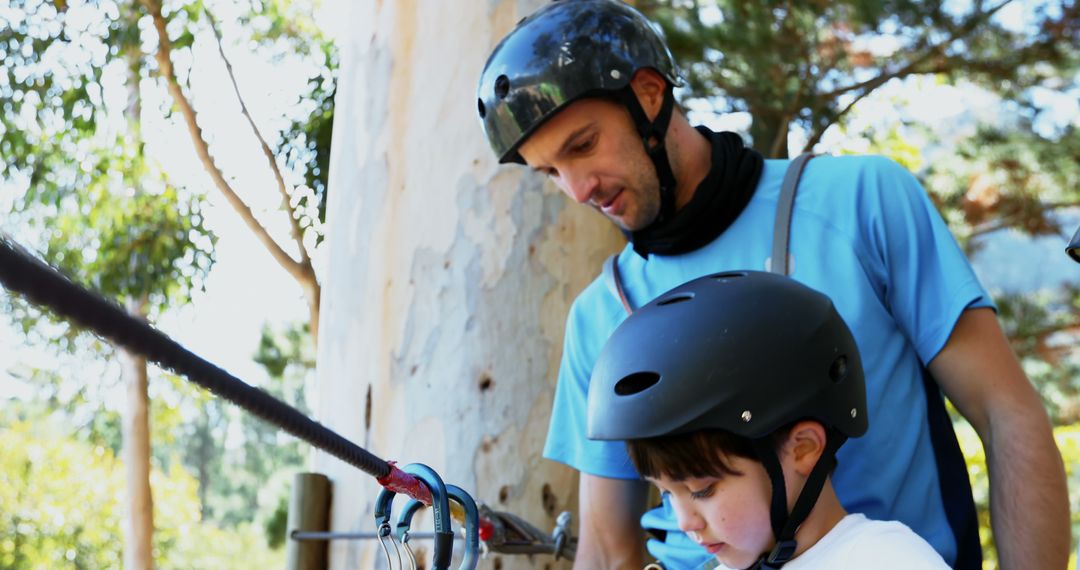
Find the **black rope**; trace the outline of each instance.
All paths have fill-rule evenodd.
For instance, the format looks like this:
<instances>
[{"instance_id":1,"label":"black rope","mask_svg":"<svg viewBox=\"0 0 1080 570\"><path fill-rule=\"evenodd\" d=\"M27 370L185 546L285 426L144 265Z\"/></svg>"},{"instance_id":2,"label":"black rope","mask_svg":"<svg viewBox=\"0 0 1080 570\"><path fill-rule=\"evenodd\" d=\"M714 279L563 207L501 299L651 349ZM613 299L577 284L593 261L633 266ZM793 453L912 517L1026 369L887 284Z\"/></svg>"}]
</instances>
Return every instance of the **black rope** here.
<instances>
[{"instance_id":1,"label":"black rope","mask_svg":"<svg viewBox=\"0 0 1080 570\"><path fill-rule=\"evenodd\" d=\"M58 315L95 333L176 373L300 439L377 478L386 477L391 471L388 463L262 390L246 383L188 350L144 321L130 315L116 303L73 282L61 273L22 249L6 236L0 234L0 283L34 303L50 308Z\"/></svg>"}]
</instances>

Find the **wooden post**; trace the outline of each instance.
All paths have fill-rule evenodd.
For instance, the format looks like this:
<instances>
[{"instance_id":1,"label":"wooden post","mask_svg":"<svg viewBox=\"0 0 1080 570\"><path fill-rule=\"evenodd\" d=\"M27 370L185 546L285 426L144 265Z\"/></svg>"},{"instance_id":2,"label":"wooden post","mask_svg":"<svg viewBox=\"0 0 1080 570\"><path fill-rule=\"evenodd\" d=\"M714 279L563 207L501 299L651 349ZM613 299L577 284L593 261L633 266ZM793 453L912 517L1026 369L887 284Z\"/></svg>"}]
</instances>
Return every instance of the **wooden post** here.
<instances>
[{"instance_id":1,"label":"wooden post","mask_svg":"<svg viewBox=\"0 0 1080 570\"><path fill-rule=\"evenodd\" d=\"M294 479L290 500L287 523L287 556L286 570L325 570L327 566L327 540L311 540L299 541L291 538L293 531L319 532L328 531L328 516L331 492L331 481L324 475L317 473L298 473Z\"/></svg>"}]
</instances>

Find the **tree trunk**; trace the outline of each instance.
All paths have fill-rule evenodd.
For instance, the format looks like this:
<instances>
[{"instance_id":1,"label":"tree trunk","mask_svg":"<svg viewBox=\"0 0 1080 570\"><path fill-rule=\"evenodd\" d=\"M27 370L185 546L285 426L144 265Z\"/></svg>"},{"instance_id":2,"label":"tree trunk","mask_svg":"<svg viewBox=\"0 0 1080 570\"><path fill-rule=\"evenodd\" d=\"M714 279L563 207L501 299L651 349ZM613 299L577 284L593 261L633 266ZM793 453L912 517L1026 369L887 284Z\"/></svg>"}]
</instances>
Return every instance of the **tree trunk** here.
<instances>
[{"instance_id":1,"label":"tree trunk","mask_svg":"<svg viewBox=\"0 0 1080 570\"><path fill-rule=\"evenodd\" d=\"M150 481L150 447L149 424L148 381L146 358L119 349L127 395L127 403L123 420L123 457L127 478L127 515L124 519L124 569L129 570L148 570L153 568L152 546L153 528L153 511ZM139 318L146 318L146 298L129 301L128 312Z\"/></svg>"},{"instance_id":2,"label":"tree trunk","mask_svg":"<svg viewBox=\"0 0 1080 570\"><path fill-rule=\"evenodd\" d=\"M118 348L122 365L122 374L127 394L126 415L123 419L122 438L123 456L127 477L128 510L124 528L125 541L124 554L124 569L129 570L149 570L153 568L152 540L154 531L152 494L150 480L151 468L147 360L141 356ZM138 51L130 48L125 55L129 62L128 97L125 115L127 132L140 144L138 153L142 154L140 73ZM145 320L148 313L148 299L146 295L128 298L127 309L132 316Z\"/></svg>"},{"instance_id":3,"label":"tree trunk","mask_svg":"<svg viewBox=\"0 0 1080 570\"><path fill-rule=\"evenodd\" d=\"M766 158L772 158L785 159L789 157L788 140L788 117L778 117L773 113L769 113L756 108L752 105L750 111L753 118L750 130L753 148L765 155Z\"/></svg>"},{"instance_id":4,"label":"tree trunk","mask_svg":"<svg viewBox=\"0 0 1080 570\"><path fill-rule=\"evenodd\" d=\"M560 510L576 511L576 473L541 457L562 346L564 319L575 295L598 274L603 258L623 244L620 234L599 215L572 202L524 168L497 165L477 123L475 84L490 49L520 18L543 3L539 0L453 3L406 1L351 4L349 34L341 39L342 61L330 179L327 263L318 359L318 419L381 457L405 463L423 462L494 508L514 513L549 532ZM338 531L373 531L372 503L380 487L370 476L319 453L314 468L330 476L334 484L331 529ZM385 564L375 542L339 541L331 543L331 568L378 568ZM548 557L492 556L483 566L504 568L569 567ZM417 541L429 559L431 544Z\"/></svg>"}]
</instances>

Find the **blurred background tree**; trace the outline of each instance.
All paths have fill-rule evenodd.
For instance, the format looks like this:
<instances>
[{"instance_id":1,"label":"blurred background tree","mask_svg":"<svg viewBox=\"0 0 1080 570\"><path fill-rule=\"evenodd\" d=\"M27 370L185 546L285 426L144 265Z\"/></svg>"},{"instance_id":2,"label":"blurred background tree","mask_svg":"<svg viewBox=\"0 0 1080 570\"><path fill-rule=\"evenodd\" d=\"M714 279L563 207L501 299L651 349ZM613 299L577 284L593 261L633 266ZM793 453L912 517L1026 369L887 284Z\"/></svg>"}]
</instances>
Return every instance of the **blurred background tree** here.
<instances>
[{"instance_id":1,"label":"blurred background tree","mask_svg":"<svg viewBox=\"0 0 1080 570\"><path fill-rule=\"evenodd\" d=\"M0 203L9 210L0 227L75 279L126 305L133 314L153 321L189 303L204 284L214 260L215 236L206 225L202 211L209 198L201 184L175 184L167 172L168 154L182 150L161 141L160 125L178 122L172 111L179 109L189 131L191 154L199 156L211 180L273 256L302 285L312 324L318 321L318 285L311 257L321 240L336 64L334 45L313 25L317 2L273 0L220 4L230 19L223 36L210 11L215 3L198 1L168 3L98 0L74 2L15 0L0 10L0 154ZM178 529L154 523L150 492L153 468L196 472L199 519L238 533L248 520L273 519L287 491L281 480L303 463L298 443L239 414L175 378L148 368L139 355L126 355L6 295L2 304L30 345L56 351L57 361L4 365L28 395L0 425L4 433L61 416L73 441L113 453L124 450L129 511L118 526L131 530L124 552L126 568L189 567L190 556L170 561L163 546ZM276 187L264 191L278 196L284 222L267 223L258 216L259 192L243 193L218 164L210 139L221 132L198 124L192 102L191 76L197 65L225 65L234 84L229 94L239 99L241 90L226 55L229 49L257 50L272 61L301 60L308 72L306 92L289 108L275 110L266 139L242 98L239 106L253 133L252 146L264 155ZM270 354L280 339L279 359L294 357L304 371L313 368L313 350L299 355L297 346L313 343L312 326L301 322L292 336L268 334L257 350ZM301 406L304 401L294 382L306 380L305 372L281 364L265 389ZM193 50L198 41L217 46L218 61L197 58ZM77 548L70 562L78 567L116 567L120 564L98 564ZM44 487L58 485L62 473L39 472ZM126 377L127 404L116 404L120 375ZM13 559L12 568L41 566L32 557ZM294 238L281 247L274 236L283 233ZM198 559L205 560L214 549L203 549ZM226 558L209 566L231 566ZM144 138L143 124L155 125ZM102 517L119 513L103 508Z\"/></svg>"}]
</instances>

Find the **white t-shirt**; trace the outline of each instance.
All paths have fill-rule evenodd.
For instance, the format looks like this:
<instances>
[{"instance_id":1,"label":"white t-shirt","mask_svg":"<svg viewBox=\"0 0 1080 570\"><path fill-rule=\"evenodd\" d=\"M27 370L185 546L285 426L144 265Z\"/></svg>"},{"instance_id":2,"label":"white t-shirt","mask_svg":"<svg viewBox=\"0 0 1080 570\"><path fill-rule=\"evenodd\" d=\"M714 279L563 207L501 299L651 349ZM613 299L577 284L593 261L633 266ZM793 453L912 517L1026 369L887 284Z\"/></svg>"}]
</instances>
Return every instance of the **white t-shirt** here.
<instances>
[{"instance_id":1,"label":"white t-shirt","mask_svg":"<svg viewBox=\"0 0 1080 570\"><path fill-rule=\"evenodd\" d=\"M877 521L868 519L862 514L849 514L815 544L783 566L783 570L862 570L871 568L875 570L949 570L949 566L933 548L904 524L894 521ZM718 565L717 570L728 570L724 565Z\"/></svg>"}]
</instances>

